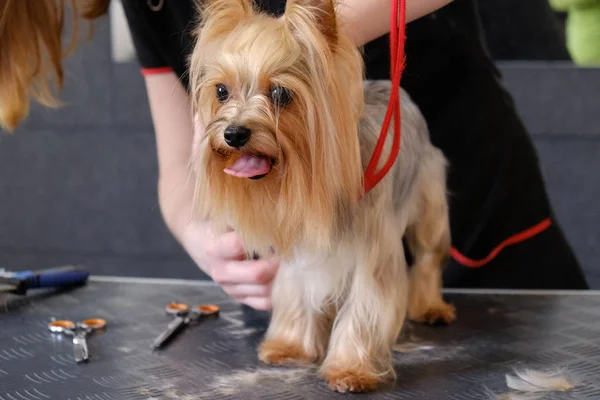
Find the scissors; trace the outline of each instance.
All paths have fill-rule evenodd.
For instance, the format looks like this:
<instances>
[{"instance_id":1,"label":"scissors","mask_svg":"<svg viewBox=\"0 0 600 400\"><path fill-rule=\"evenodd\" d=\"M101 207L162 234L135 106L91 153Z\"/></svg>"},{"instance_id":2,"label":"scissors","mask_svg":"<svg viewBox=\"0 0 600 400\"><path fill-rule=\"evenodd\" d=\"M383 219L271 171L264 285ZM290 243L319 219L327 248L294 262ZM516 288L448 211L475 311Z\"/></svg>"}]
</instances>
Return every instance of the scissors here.
<instances>
[{"instance_id":1,"label":"scissors","mask_svg":"<svg viewBox=\"0 0 600 400\"><path fill-rule=\"evenodd\" d=\"M88 319L78 323L68 320L56 320L49 323L48 327L51 332L68 335L73 337L75 361L79 363L89 359L89 355L86 337L90 334L95 331L101 330L106 327L107 323L104 319L94 318L96 319Z\"/></svg>"},{"instance_id":2,"label":"scissors","mask_svg":"<svg viewBox=\"0 0 600 400\"><path fill-rule=\"evenodd\" d=\"M175 316L174 320L170 323L165 331L156 339L152 345L152 349L156 350L162 348L188 325L193 322L197 322L210 317L218 317L220 310L219 306L212 304L205 304L199 305L192 309L185 303L171 303L166 306L165 311L170 315Z\"/></svg>"}]
</instances>

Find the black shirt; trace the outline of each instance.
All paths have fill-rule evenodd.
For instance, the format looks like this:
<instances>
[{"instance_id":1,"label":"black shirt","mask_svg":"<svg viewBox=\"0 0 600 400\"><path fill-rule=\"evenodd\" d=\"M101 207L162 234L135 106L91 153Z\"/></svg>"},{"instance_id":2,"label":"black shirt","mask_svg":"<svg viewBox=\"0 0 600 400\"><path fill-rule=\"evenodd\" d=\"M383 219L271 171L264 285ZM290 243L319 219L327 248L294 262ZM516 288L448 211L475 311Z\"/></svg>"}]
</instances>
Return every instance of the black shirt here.
<instances>
[{"instance_id":1,"label":"black shirt","mask_svg":"<svg viewBox=\"0 0 600 400\"><path fill-rule=\"evenodd\" d=\"M550 287L571 288L585 286L576 260L552 216L534 148L507 92L501 87L499 74L483 45L475 0L457 0L440 10L407 25L406 64L401 84L421 109L428 123L433 144L443 151L450 163L448 179L453 256L445 275L446 286L493 287ZM173 70L187 89L187 60L192 48L191 30L197 18L193 0L122 0L143 74ZM389 79L389 37L386 35L365 45L364 57L367 79ZM254 0L259 8L274 15L281 15L285 6L285 0ZM490 253L508 239L529 229L530 233L490 258ZM152 4L161 6L153 10Z\"/></svg>"}]
</instances>

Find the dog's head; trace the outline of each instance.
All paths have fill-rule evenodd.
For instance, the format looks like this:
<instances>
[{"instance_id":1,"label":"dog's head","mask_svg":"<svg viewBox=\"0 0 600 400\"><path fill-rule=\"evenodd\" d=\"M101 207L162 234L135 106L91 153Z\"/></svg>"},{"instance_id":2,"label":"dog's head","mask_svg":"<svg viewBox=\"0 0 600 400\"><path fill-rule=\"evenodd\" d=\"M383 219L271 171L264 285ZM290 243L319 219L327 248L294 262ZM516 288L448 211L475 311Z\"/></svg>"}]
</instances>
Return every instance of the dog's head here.
<instances>
[{"instance_id":1,"label":"dog's head","mask_svg":"<svg viewBox=\"0 0 600 400\"><path fill-rule=\"evenodd\" d=\"M289 0L283 15L278 18L259 12L253 8L251 0L212 0L201 10L202 20L197 30L195 47L190 60L190 86L195 114L205 131L195 146L196 193L201 216L233 227L241 233L247 245L260 248L272 245L280 252L285 252L298 242L317 247L326 247L355 207L363 187L357 124L363 105L363 65L361 53L340 30L333 2L329 0Z\"/></svg>"}]
</instances>

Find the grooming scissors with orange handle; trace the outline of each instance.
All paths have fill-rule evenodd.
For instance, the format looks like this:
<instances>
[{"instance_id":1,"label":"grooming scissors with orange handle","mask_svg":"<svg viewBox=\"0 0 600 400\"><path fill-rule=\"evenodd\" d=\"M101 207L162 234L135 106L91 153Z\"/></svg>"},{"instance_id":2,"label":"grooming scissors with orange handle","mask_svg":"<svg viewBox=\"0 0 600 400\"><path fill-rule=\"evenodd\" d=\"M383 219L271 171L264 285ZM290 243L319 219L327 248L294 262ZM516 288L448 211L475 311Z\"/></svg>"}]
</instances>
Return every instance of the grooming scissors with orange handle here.
<instances>
[{"instance_id":1,"label":"grooming scissors with orange handle","mask_svg":"<svg viewBox=\"0 0 600 400\"><path fill-rule=\"evenodd\" d=\"M220 310L219 306L212 304L205 304L199 305L192 309L185 303L169 303L165 309L168 314L176 317L171 323L170 323L165 331L156 339L152 345L152 349L156 350L162 348L188 325L193 322L197 322L210 317L218 317Z\"/></svg>"}]
</instances>

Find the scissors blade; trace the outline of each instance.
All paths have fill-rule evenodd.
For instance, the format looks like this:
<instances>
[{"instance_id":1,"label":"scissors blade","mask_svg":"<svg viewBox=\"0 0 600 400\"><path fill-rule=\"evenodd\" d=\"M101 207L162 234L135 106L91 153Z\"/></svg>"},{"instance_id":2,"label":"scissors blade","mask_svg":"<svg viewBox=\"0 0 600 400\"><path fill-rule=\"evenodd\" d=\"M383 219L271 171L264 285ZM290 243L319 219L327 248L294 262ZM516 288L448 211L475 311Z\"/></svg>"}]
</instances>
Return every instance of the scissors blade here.
<instances>
[{"instance_id":1,"label":"scissors blade","mask_svg":"<svg viewBox=\"0 0 600 400\"><path fill-rule=\"evenodd\" d=\"M73 338L74 350L74 354L76 362L78 363L89 360L89 354L86 340L85 335L80 335L76 334Z\"/></svg>"},{"instance_id":2,"label":"scissors blade","mask_svg":"<svg viewBox=\"0 0 600 400\"><path fill-rule=\"evenodd\" d=\"M165 331L156 339L152 345L152 349L156 350L161 348L165 346L168 342L186 326L188 319L180 316L178 316L170 323Z\"/></svg>"}]
</instances>

